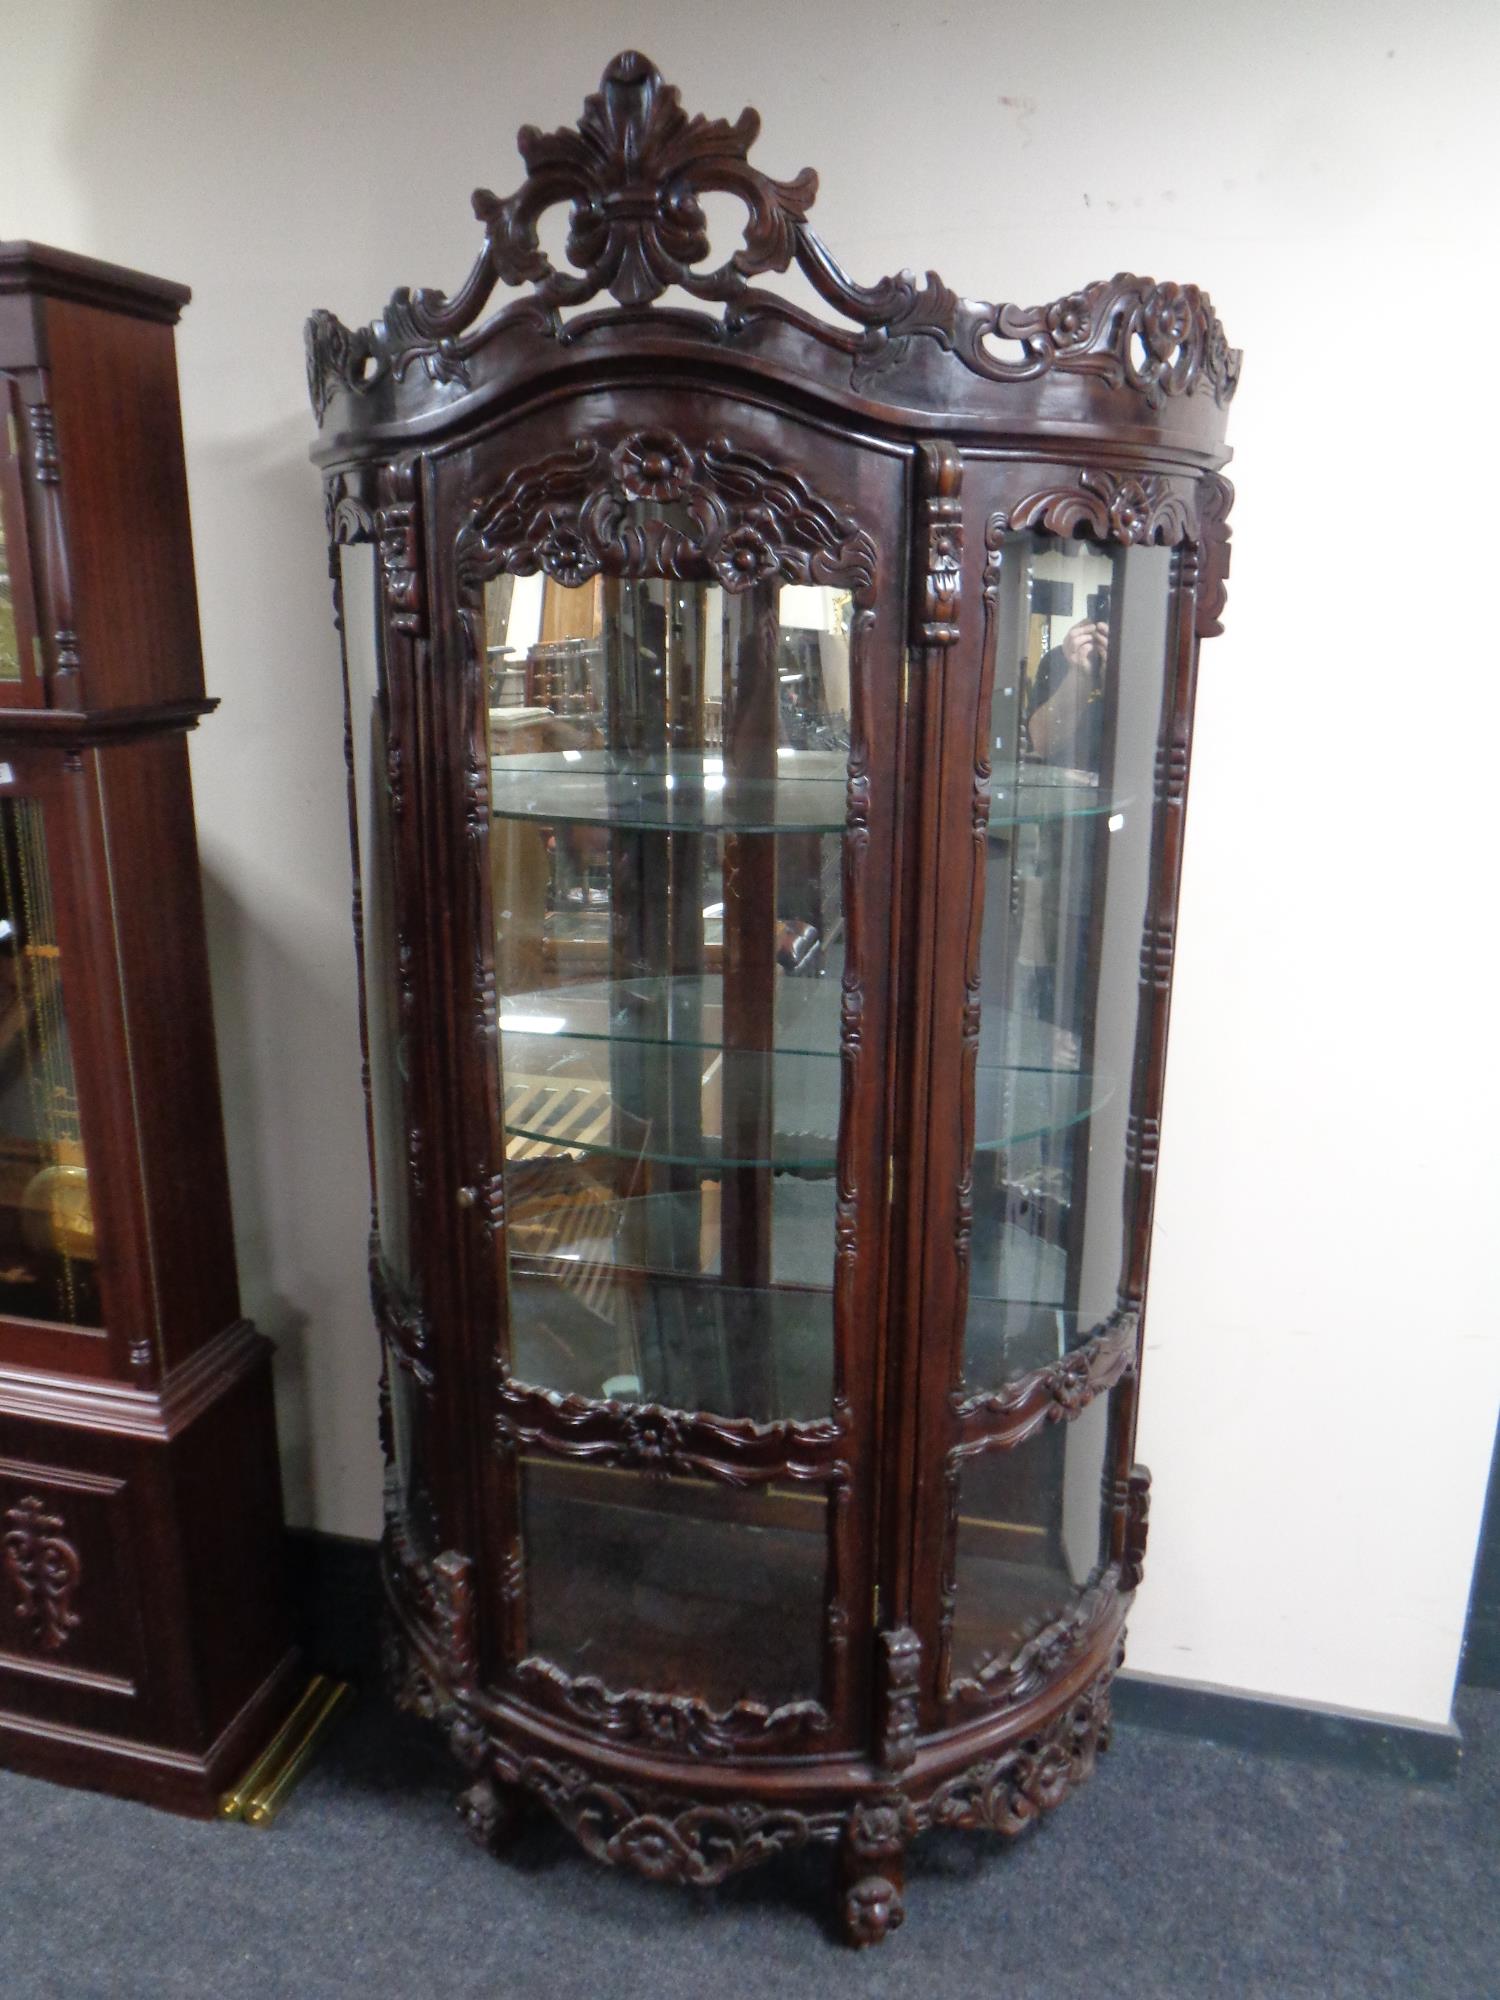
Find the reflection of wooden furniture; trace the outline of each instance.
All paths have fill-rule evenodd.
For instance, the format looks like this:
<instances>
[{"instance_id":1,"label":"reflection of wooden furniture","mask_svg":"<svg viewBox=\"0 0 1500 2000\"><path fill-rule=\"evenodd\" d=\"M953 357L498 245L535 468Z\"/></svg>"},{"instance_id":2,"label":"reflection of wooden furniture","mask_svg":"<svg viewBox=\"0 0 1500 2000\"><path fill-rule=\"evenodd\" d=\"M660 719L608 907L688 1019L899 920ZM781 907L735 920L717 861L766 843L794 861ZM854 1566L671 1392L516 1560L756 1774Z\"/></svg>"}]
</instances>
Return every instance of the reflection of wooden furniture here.
<instances>
[{"instance_id":1,"label":"reflection of wooden furniture","mask_svg":"<svg viewBox=\"0 0 1500 2000\"><path fill-rule=\"evenodd\" d=\"M56 252L5 243L0 255L0 528L22 632L18 675L0 686L0 1763L205 1815L266 1742L299 1691L281 1580L281 1522L268 1345L239 1313L185 731L212 707L203 690L171 329L188 294L180 287Z\"/></svg>"},{"instance_id":2,"label":"reflection of wooden furniture","mask_svg":"<svg viewBox=\"0 0 1500 2000\"><path fill-rule=\"evenodd\" d=\"M1222 609L1229 488L1217 475L1238 363L1201 293L1122 276L1033 311L962 301L935 280L852 284L807 226L813 176L773 181L745 157L757 123L693 121L642 56L612 62L577 134L522 135L532 177L514 198L478 197L488 236L471 278L352 331L320 312L307 328L334 535L378 545L392 742L417 796L390 843L411 1041L425 1053L404 1110L423 1145L379 1171L411 1195L410 1294L398 1312L376 1285L385 1346L389 1513L384 1565L401 1696L448 1728L471 1776L464 1812L487 1842L512 1829L523 1794L541 1800L597 1858L700 1884L809 1841L837 1844L845 1931L865 1945L901 1922L904 1849L927 1827L1024 1828L1089 1775L1108 1730L1111 1679L1145 1547L1146 1479L1131 1456L1196 650ZM1018 644L996 663L1011 577L1041 552L1064 566L1103 549L1118 587L1120 718L1096 784L1025 770L1013 729ZM603 751L521 775L492 758L473 635L493 579L542 573L561 591L598 584ZM485 858L509 821L554 840L565 825L608 835L611 954L580 993L541 952L541 980L516 988L504 900L533 877ZM1019 992L1011 862L1066 846L1032 836L1073 816L1103 823L1110 866L1080 869L1081 921L1050 926L1069 1020ZM789 591L838 593L837 646L785 645ZM699 197L738 192L755 219L743 246L703 243ZM537 218L564 185L574 204L568 273L537 252ZM795 261L841 324L778 303L758 281ZM795 918L822 938L809 971L788 970L781 932ZM1056 1297L993 1279L1048 1252ZM540 297L478 324L500 280L526 278ZM650 309L671 284L726 314ZM398 1072L389 1035L369 1045L374 1079ZM803 731L796 686L825 711ZM556 308L604 303L559 331Z\"/></svg>"}]
</instances>

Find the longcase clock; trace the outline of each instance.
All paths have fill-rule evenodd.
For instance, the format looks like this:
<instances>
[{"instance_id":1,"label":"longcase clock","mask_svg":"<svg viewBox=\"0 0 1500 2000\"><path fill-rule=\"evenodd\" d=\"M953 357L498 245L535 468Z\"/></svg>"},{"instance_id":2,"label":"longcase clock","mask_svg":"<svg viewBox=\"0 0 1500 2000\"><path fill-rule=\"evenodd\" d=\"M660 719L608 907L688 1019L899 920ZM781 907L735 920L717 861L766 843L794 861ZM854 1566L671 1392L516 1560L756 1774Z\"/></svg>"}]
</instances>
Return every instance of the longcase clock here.
<instances>
[{"instance_id":1,"label":"longcase clock","mask_svg":"<svg viewBox=\"0 0 1500 2000\"><path fill-rule=\"evenodd\" d=\"M174 354L185 288L62 252L14 241L0 245L0 1763L209 1815L300 1692L281 1575L281 1514L267 1343L239 1311L186 734L215 704L204 697Z\"/></svg>"}]
</instances>

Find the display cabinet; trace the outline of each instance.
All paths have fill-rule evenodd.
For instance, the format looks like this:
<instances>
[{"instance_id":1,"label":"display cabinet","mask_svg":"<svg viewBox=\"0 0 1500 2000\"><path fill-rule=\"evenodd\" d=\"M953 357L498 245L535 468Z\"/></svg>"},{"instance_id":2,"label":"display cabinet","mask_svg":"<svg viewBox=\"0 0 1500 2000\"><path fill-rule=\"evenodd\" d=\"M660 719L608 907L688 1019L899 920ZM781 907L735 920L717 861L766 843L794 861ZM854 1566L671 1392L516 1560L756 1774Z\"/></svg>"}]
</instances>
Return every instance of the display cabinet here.
<instances>
[{"instance_id":1,"label":"display cabinet","mask_svg":"<svg viewBox=\"0 0 1500 2000\"><path fill-rule=\"evenodd\" d=\"M0 243L0 1764L205 1815L284 1718L300 1688L282 1586L280 1498L267 1341L240 1315L185 732L215 705L204 697L174 354L183 287L58 251Z\"/></svg>"},{"instance_id":2,"label":"display cabinet","mask_svg":"<svg viewBox=\"0 0 1500 2000\"><path fill-rule=\"evenodd\" d=\"M748 161L759 120L690 120L647 60L617 57L575 129L520 134L527 177L512 196L475 195L486 244L460 291L399 291L369 328L313 314L307 345L344 655L374 1199L371 1274L382 1343L391 1662L402 1699L443 1722L471 1778L464 1811L489 1841L538 1799L598 1858L697 1885L809 1841L837 1842L848 1936L868 1944L900 1920L905 1848L927 1826L1026 1827L1093 1769L1145 1541L1147 1479L1132 1454L1196 659L1223 606L1230 488L1218 472L1238 361L1199 290L1121 275L1031 311L960 300L934 276L855 284L808 227L815 175L777 182ZM828 319L755 282L794 265ZM566 267L542 251L539 220L570 203ZM738 220L711 252L707 206L729 196ZM498 282L530 288L486 317Z\"/></svg>"}]
</instances>

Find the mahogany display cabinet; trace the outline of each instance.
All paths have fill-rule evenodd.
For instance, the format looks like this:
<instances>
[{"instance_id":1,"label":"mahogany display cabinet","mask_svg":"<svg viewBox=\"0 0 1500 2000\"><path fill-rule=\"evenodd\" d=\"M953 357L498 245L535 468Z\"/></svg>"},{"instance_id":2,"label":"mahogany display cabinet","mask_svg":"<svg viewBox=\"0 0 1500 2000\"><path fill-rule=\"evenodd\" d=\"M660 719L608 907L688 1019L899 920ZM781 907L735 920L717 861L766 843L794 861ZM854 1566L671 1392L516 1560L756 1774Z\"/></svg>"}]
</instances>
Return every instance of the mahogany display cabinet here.
<instances>
[{"instance_id":1,"label":"mahogany display cabinet","mask_svg":"<svg viewBox=\"0 0 1500 2000\"><path fill-rule=\"evenodd\" d=\"M1093 1770L1146 1536L1147 1476L1132 1457L1196 658L1223 605L1230 489L1218 470L1239 361L1198 289L1120 275L1032 311L960 300L934 276L855 284L808 227L815 175L773 181L747 158L759 121L691 119L643 56L615 59L575 129L520 134L526 177L514 195L475 194L485 247L457 293L400 290L369 328L314 313L306 334L346 678L374 1198L373 1291L382 1342L391 1664L400 1698L443 1724L472 1779L463 1809L487 1842L539 1800L599 1859L699 1885L806 1842L838 1843L847 1935L868 1944L901 1920L903 1852L925 1827L1025 1828ZM741 234L711 254L703 197L736 197ZM828 319L755 282L796 265ZM565 268L542 251L539 218L570 203ZM498 282L527 289L486 317Z\"/></svg>"},{"instance_id":2,"label":"mahogany display cabinet","mask_svg":"<svg viewBox=\"0 0 1500 2000\"><path fill-rule=\"evenodd\" d=\"M57 250L0 243L0 1764L207 1816L301 1693L281 1577L281 1511L267 1342L240 1316L186 733L215 704L204 697L173 335L186 288Z\"/></svg>"}]
</instances>

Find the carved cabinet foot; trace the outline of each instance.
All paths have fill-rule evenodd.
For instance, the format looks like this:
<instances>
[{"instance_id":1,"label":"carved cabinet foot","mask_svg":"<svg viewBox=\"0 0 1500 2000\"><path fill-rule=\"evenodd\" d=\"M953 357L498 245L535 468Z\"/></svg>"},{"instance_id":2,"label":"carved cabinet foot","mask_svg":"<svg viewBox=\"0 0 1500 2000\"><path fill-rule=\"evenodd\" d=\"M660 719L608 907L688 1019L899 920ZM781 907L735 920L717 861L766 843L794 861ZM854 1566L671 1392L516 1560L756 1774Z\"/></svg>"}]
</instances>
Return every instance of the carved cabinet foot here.
<instances>
[{"instance_id":1,"label":"carved cabinet foot","mask_svg":"<svg viewBox=\"0 0 1500 2000\"><path fill-rule=\"evenodd\" d=\"M878 1944L905 1920L904 1887L905 1848L910 1835L911 1808L905 1800L858 1805L845 1829L840 1846L840 1879L845 1940L856 1949Z\"/></svg>"},{"instance_id":2,"label":"carved cabinet foot","mask_svg":"<svg viewBox=\"0 0 1500 2000\"><path fill-rule=\"evenodd\" d=\"M491 1853L498 1853L509 1844L519 1828L522 1817L522 1799L513 1788L488 1777L479 1779L458 1797L456 1806L471 1838Z\"/></svg>"}]
</instances>

